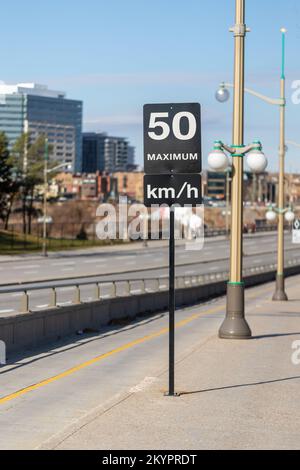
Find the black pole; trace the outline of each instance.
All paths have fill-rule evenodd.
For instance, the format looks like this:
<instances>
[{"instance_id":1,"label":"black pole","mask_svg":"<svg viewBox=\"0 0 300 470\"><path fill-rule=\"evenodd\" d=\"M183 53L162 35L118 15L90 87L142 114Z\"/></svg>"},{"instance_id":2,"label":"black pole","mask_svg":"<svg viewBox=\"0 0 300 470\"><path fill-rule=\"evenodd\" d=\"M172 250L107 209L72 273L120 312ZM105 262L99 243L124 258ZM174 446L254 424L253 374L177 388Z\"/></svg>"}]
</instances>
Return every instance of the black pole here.
<instances>
[{"instance_id":1,"label":"black pole","mask_svg":"<svg viewBox=\"0 0 300 470\"><path fill-rule=\"evenodd\" d=\"M175 227L174 214L175 209L172 206L170 209L170 228L169 251L169 396L175 396L175 242L174 231Z\"/></svg>"}]
</instances>

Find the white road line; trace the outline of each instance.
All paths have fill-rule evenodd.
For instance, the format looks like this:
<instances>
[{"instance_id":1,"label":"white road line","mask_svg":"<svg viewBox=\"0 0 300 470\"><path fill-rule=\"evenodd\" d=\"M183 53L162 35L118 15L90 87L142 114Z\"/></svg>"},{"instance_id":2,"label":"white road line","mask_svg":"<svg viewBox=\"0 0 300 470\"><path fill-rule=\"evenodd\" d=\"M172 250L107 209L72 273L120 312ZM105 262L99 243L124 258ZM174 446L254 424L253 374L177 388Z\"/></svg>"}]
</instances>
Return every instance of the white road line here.
<instances>
[{"instance_id":1,"label":"white road line","mask_svg":"<svg viewBox=\"0 0 300 470\"><path fill-rule=\"evenodd\" d=\"M24 274L29 275L37 274L39 272L37 271L24 271Z\"/></svg>"},{"instance_id":2,"label":"white road line","mask_svg":"<svg viewBox=\"0 0 300 470\"><path fill-rule=\"evenodd\" d=\"M72 301L68 301L66 302L61 302L56 305L60 306L63 306L72 304Z\"/></svg>"},{"instance_id":3,"label":"white road line","mask_svg":"<svg viewBox=\"0 0 300 470\"><path fill-rule=\"evenodd\" d=\"M217 267L211 267L210 266L209 271L217 271L220 269Z\"/></svg>"},{"instance_id":4,"label":"white road line","mask_svg":"<svg viewBox=\"0 0 300 470\"><path fill-rule=\"evenodd\" d=\"M49 307L49 304L44 304L46 305L38 305L35 307L41 309Z\"/></svg>"},{"instance_id":5,"label":"white road line","mask_svg":"<svg viewBox=\"0 0 300 470\"><path fill-rule=\"evenodd\" d=\"M63 272L70 272L75 270L75 268L65 268L60 270Z\"/></svg>"},{"instance_id":6,"label":"white road line","mask_svg":"<svg viewBox=\"0 0 300 470\"><path fill-rule=\"evenodd\" d=\"M16 310L11 309L8 309L4 310L0 310L0 314L3 313L11 313L15 311Z\"/></svg>"},{"instance_id":7,"label":"white road line","mask_svg":"<svg viewBox=\"0 0 300 470\"><path fill-rule=\"evenodd\" d=\"M102 260L94 259L92 260L86 260L83 262L87 264L100 263L105 263L106 261L107 260Z\"/></svg>"},{"instance_id":8,"label":"white road line","mask_svg":"<svg viewBox=\"0 0 300 470\"><path fill-rule=\"evenodd\" d=\"M77 264L74 262L64 262L66 261L62 262L51 263L52 266L69 266Z\"/></svg>"},{"instance_id":9,"label":"white road line","mask_svg":"<svg viewBox=\"0 0 300 470\"><path fill-rule=\"evenodd\" d=\"M136 257L136 255L133 255L129 256L121 256L113 258L116 260L124 260L128 259L131 260Z\"/></svg>"},{"instance_id":10,"label":"white road line","mask_svg":"<svg viewBox=\"0 0 300 470\"><path fill-rule=\"evenodd\" d=\"M40 267L40 265L25 265L25 268L28 269L35 269ZM17 266L13 267L14 270L18 270L22 269L20 270L24 269L24 265L22 266Z\"/></svg>"}]
</instances>

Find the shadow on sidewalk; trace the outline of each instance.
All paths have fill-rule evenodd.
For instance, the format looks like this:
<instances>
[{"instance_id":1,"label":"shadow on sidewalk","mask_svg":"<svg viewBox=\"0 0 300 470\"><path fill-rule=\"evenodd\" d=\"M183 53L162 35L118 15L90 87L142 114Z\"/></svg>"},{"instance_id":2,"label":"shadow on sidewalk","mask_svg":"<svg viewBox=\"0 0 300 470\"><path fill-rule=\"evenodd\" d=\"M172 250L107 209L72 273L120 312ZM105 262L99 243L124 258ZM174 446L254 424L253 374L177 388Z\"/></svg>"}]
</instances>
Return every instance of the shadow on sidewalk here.
<instances>
[{"instance_id":1,"label":"shadow on sidewalk","mask_svg":"<svg viewBox=\"0 0 300 470\"><path fill-rule=\"evenodd\" d=\"M211 392L224 390L231 389L247 387L262 385L269 384L294 380L300 379L300 376L291 376L293 377L288 377L284 378L271 380L267 381L256 382L243 384L239 384L226 386L207 389L192 391L183 392L179 392L179 396L198 394L207 392Z\"/></svg>"},{"instance_id":2,"label":"shadow on sidewalk","mask_svg":"<svg viewBox=\"0 0 300 470\"><path fill-rule=\"evenodd\" d=\"M300 336L300 332L293 332L291 333L279 333L269 334L253 336L251 339L253 340L269 338L283 337L290 336Z\"/></svg>"},{"instance_id":3,"label":"shadow on sidewalk","mask_svg":"<svg viewBox=\"0 0 300 470\"><path fill-rule=\"evenodd\" d=\"M277 312L275 313L251 313L251 317L255 317L259 318L264 317L281 318L285 318L292 317L290 318L297 317L295 318L300 317L300 311L299 313L295 312Z\"/></svg>"}]
</instances>

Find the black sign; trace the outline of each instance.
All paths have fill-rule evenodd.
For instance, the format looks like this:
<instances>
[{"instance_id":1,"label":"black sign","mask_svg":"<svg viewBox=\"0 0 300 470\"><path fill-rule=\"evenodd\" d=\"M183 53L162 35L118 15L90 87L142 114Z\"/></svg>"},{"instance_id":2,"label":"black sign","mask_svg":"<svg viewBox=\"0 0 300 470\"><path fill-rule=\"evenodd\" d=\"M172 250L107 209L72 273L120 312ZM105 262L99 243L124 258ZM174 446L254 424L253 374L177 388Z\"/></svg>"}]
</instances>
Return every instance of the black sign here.
<instances>
[{"instance_id":1,"label":"black sign","mask_svg":"<svg viewBox=\"0 0 300 470\"><path fill-rule=\"evenodd\" d=\"M174 173L201 173L201 117L200 104L196 103L185 103L183 104L148 104L144 106L144 165L145 173L149 174Z\"/></svg>"},{"instance_id":2,"label":"black sign","mask_svg":"<svg viewBox=\"0 0 300 470\"><path fill-rule=\"evenodd\" d=\"M164 204L170 206L174 204L179 206L188 205L194 206L202 203L201 192L201 176L198 174L165 174L161 175L144 175L144 204L148 207L152 205L160 205Z\"/></svg>"}]
</instances>

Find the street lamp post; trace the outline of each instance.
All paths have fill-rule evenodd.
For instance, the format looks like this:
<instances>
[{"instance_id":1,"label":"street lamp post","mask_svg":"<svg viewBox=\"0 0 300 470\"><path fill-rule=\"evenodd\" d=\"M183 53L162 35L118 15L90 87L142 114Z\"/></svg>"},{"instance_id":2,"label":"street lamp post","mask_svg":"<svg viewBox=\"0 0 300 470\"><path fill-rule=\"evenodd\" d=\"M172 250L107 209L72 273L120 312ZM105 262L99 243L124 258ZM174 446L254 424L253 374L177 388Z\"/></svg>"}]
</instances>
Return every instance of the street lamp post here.
<instances>
[{"instance_id":1,"label":"street lamp post","mask_svg":"<svg viewBox=\"0 0 300 470\"><path fill-rule=\"evenodd\" d=\"M232 220L231 225L230 250L230 278L227 290L227 306L226 317L220 329L219 334L220 338L247 338L251 337L251 331L245 318L244 313L244 284L242 280L242 259L243 201L243 152L233 154L232 160L231 207ZM233 147L239 149L243 149L244 143L244 70L245 40L246 33L245 16L245 0L236 0L236 16L235 25L232 30L234 34L234 95L233 118Z\"/></svg>"},{"instance_id":2,"label":"street lamp post","mask_svg":"<svg viewBox=\"0 0 300 470\"><path fill-rule=\"evenodd\" d=\"M285 289L284 266L284 223L285 201L284 181L285 161L285 110L286 106L285 93L285 36L286 30L282 28L282 64L280 84L280 96L282 103L280 106L280 135L279 158L279 181L278 204L278 243L277 258L278 256L277 264L276 285L275 292L273 296L273 301L287 301L288 299Z\"/></svg>"},{"instance_id":3,"label":"street lamp post","mask_svg":"<svg viewBox=\"0 0 300 470\"><path fill-rule=\"evenodd\" d=\"M253 90L245 88L244 91L272 105L278 106L280 110L280 135L279 158L279 176L278 205L277 209L278 215L278 231L277 254L277 264L276 287L275 292L273 296L273 300L288 300L287 296L285 292L284 267L284 215L286 211L285 209L284 192L284 177L285 155L286 150L285 143L285 111L286 107L285 90L285 40L286 28L281 28L282 38L282 59L280 83L280 98L275 99L268 97ZM228 100L229 96L228 88L235 88L235 84L222 83L216 94L216 98L221 102Z\"/></svg>"},{"instance_id":4,"label":"street lamp post","mask_svg":"<svg viewBox=\"0 0 300 470\"><path fill-rule=\"evenodd\" d=\"M242 255L243 209L243 157L245 153L244 142L244 70L245 38L247 30L245 23L245 0L236 0L235 26L231 30L234 34L234 95L233 118L233 144L231 148L227 148L221 144L221 146L230 152L232 156L231 208L230 263L230 278L227 290L227 304L226 317L220 329L219 334L220 338L230 338L241 339L251 337L251 331L244 314L244 284L242 278Z\"/></svg>"},{"instance_id":5,"label":"street lamp post","mask_svg":"<svg viewBox=\"0 0 300 470\"><path fill-rule=\"evenodd\" d=\"M48 165L49 155L48 140L46 137L45 142L44 163L44 185L43 206L43 256L47 257L48 256L47 251L47 202L48 180Z\"/></svg>"},{"instance_id":6,"label":"street lamp post","mask_svg":"<svg viewBox=\"0 0 300 470\"><path fill-rule=\"evenodd\" d=\"M58 165L53 168L48 169L49 157L49 147L48 140L46 137L45 142L44 165L44 183L43 206L43 243L42 248L43 256L48 257L47 244L47 202L48 180L48 174L61 168L66 167L69 171L73 166L67 163L63 163Z\"/></svg>"}]
</instances>

